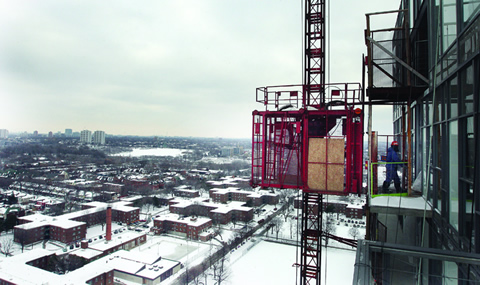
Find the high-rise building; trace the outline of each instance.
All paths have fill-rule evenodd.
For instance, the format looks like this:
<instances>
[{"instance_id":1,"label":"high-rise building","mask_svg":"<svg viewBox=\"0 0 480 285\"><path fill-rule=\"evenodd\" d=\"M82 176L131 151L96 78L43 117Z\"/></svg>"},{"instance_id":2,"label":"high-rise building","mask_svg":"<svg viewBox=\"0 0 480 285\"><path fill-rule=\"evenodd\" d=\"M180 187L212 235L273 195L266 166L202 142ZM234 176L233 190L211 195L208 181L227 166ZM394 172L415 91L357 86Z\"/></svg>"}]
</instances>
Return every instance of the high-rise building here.
<instances>
[{"instance_id":1,"label":"high-rise building","mask_svg":"<svg viewBox=\"0 0 480 285\"><path fill-rule=\"evenodd\" d=\"M8 138L9 133L8 130L4 129L0 129L0 139L4 139Z\"/></svg>"},{"instance_id":2,"label":"high-rise building","mask_svg":"<svg viewBox=\"0 0 480 285\"><path fill-rule=\"evenodd\" d=\"M366 239L358 243L354 283L369 284L480 284L480 278L480 142L480 1L455 0L423 1L402 0L398 11L367 13L366 30L368 81L366 94L370 105L392 105L394 134L376 134L370 125L368 131L370 143ZM385 177L381 177L386 162L377 162L377 158L386 151L377 142L382 135L387 135L387 148L394 141L398 141L402 166L401 170L401 192L392 188L384 191L382 184ZM375 26L380 17L394 13L398 16L394 26Z\"/></svg>"},{"instance_id":3,"label":"high-rise building","mask_svg":"<svg viewBox=\"0 0 480 285\"><path fill-rule=\"evenodd\" d=\"M93 137L93 142L94 144L103 145L105 144L105 132L103 131L98 131L98 130L94 132Z\"/></svg>"},{"instance_id":4,"label":"high-rise building","mask_svg":"<svg viewBox=\"0 0 480 285\"><path fill-rule=\"evenodd\" d=\"M86 143L88 144L92 142L92 132L88 130L82 130L80 133L80 142L82 143Z\"/></svg>"},{"instance_id":5,"label":"high-rise building","mask_svg":"<svg viewBox=\"0 0 480 285\"><path fill-rule=\"evenodd\" d=\"M72 129L65 129L65 136L67 137L71 137L73 133Z\"/></svg>"}]
</instances>

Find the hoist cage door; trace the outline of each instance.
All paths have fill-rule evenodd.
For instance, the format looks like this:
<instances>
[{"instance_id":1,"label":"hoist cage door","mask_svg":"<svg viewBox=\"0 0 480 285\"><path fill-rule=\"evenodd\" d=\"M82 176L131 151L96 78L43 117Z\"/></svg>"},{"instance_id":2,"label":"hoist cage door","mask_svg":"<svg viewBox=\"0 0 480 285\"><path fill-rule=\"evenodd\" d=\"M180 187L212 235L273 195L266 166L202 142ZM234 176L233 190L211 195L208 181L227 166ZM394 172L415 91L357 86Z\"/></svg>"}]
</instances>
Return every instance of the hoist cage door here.
<instances>
[{"instance_id":1,"label":"hoist cage door","mask_svg":"<svg viewBox=\"0 0 480 285\"><path fill-rule=\"evenodd\" d=\"M302 180L302 149L303 143L302 139L303 133L301 120L302 116L300 112L263 111L265 112L254 112L253 116L252 155L252 186L283 188L299 188L303 185Z\"/></svg>"}]
</instances>

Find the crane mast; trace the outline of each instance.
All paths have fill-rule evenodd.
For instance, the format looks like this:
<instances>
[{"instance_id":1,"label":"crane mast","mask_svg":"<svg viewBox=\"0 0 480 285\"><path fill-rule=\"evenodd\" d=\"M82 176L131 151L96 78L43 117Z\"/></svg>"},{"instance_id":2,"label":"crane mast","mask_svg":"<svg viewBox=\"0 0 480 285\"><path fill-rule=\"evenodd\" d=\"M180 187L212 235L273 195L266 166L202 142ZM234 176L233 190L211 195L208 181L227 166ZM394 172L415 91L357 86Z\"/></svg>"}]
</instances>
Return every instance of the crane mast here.
<instances>
[{"instance_id":1,"label":"crane mast","mask_svg":"<svg viewBox=\"0 0 480 285\"><path fill-rule=\"evenodd\" d=\"M355 245L355 241L339 238L324 232L322 228L323 194L346 195L353 193L361 193L363 157L363 110L364 94L360 83L325 83L325 41L326 37L325 22L325 0L305 0L304 53L304 83L297 85L287 85L260 87L256 89L256 100L266 108L262 111L253 110L252 135L252 186L266 188L287 188L301 190L302 228L300 244L301 249L299 258L300 284L321 284L321 263L322 237L332 238Z\"/></svg>"},{"instance_id":2,"label":"crane mast","mask_svg":"<svg viewBox=\"0 0 480 285\"><path fill-rule=\"evenodd\" d=\"M325 103L325 16L325 0L311 0L305 2L305 34L304 45L305 49L304 54L304 75L305 97L306 101L303 105L310 106L323 106Z\"/></svg>"}]
</instances>

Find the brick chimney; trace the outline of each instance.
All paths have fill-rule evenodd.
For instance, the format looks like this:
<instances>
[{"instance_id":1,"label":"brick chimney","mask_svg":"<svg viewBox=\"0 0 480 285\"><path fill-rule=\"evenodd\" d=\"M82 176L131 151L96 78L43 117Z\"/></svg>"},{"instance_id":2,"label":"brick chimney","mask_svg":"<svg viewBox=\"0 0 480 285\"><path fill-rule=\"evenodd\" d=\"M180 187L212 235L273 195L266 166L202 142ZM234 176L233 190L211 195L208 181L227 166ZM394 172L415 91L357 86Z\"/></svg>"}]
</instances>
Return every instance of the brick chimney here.
<instances>
[{"instance_id":1,"label":"brick chimney","mask_svg":"<svg viewBox=\"0 0 480 285\"><path fill-rule=\"evenodd\" d=\"M106 240L109 241L111 240L111 235L112 235L111 231L112 217L112 213L111 206L109 206L107 207L106 216Z\"/></svg>"}]
</instances>

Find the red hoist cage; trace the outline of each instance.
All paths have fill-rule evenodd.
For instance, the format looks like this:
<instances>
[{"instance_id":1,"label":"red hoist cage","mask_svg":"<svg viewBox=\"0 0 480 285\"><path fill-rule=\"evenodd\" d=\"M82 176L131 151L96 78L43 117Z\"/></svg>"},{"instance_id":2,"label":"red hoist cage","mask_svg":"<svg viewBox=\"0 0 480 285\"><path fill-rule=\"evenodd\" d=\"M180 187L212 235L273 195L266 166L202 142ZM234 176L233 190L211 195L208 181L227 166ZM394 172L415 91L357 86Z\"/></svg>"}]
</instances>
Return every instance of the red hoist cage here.
<instances>
[{"instance_id":1,"label":"red hoist cage","mask_svg":"<svg viewBox=\"0 0 480 285\"><path fill-rule=\"evenodd\" d=\"M299 268L301 273L301 284L320 284L321 252L321 236L333 236L322 232L322 194L348 195L350 193L360 193L362 182L363 138L363 91L360 83L325 84L325 1L307 0L305 4L305 20L304 85L290 85L261 87L256 89L256 100L265 106L265 111L253 111L252 150L252 186L301 189L303 194L301 252Z\"/></svg>"}]
</instances>

